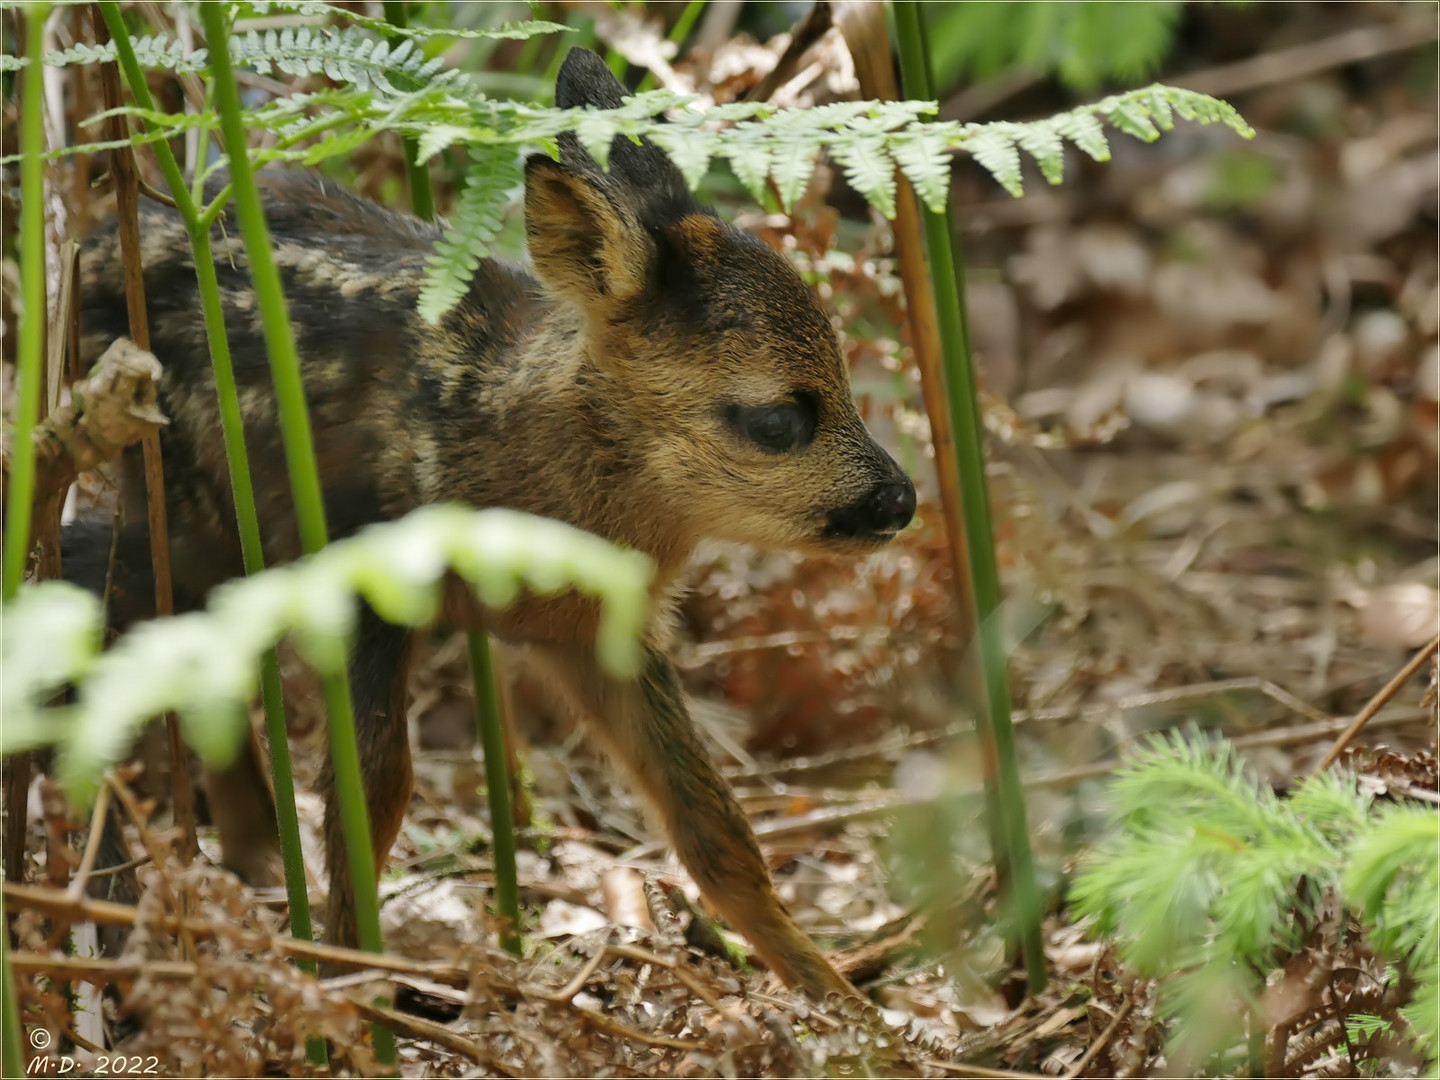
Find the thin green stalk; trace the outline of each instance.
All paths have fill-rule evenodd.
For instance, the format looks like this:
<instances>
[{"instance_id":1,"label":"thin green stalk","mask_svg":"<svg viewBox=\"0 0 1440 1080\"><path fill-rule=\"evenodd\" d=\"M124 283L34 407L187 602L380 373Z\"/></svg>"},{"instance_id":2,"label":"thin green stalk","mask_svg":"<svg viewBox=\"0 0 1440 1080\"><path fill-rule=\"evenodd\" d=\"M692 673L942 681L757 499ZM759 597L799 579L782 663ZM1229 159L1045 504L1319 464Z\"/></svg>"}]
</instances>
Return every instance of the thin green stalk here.
<instances>
[{"instance_id":1,"label":"thin green stalk","mask_svg":"<svg viewBox=\"0 0 1440 1080\"><path fill-rule=\"evenodd\" d=\"M297 351L260 197L246 149L246 137L239 94L228 51L228 28L223 5L205 5L201 9L206 28L215 85L216 105L229 161L236 214L247 252L274 381L284 447L302 550L309 555L326 546L328 535L323 498Z\"/></svg>"},{"instance_id":2,"label":"thin green stalk","mask_svg":"<svg viewBox=\"0 0 1440 1080\"><path fill-rule=\"evenodd\" d=\"M246 250L272 372L284 446L302 549L311 555L325 546L328 536L322 492L297 352L257 185L247 153L241 103L228 49L229 31L224 5L208 4L201 7L211 59L216 105L229 161L236 213ZM369 951L382 952L376 888L377 880L348 679L344 671L321 674L327 708L335 784L356 907L359 944ZM376 1058L387 1066L395 1062L394 1034L379 1024L373 1028Z\"/></svg>"},{"instance_id":3,"label":"thin green stalk","mask_svg":"<svg viewBox=\"0 0 1440 1080\"><path fill-rule=\"evenodd\" d=\"M685 9L667 37L668 41L678 47L683 43L705 6L706 0L690 0ZM637 88L637 93L645 92L655 88L658 81L653 71L647 71Z\"/></svg>"},{"instance_id":4,"label":"thin green stalk","mask_svg":"<svg viewBox=\"0 0 1440 1080\"><path fill-rule=\"evenodd\" d=\"M501 946L519 956L520 950L516 849L505 743L506 730L500 706L488 639L484 630L472 630L467 633L468 648L477 713L477 725L484 750L489 809L491 813L495 870L495 904L500 915L509 921L510 929L501 936ZM414 214L425 220L433 220L434 214L432 189L428 170L417 162L418 140L406 138L404 148L405 160ZM403 0L386 0L384 10L387 21L401 28L406 27L406 6Z\"/></svg>"},{"instance_id":5,"label":"thin green stalk","mask_svg":"<svg viewBox=\"0 0 1440 1080\"><path fill-rule=\"evenodd\" d=\"M8 922L4 916L3 907L0 907L0 928L5 928L0 935L0 997L3 1001L3 1026L0 1030L0 1041L3 1045L3 1068L5 1077L23 1077L27 1075L25 1057L21 1049L21 1035L16 987L12 979L8 956L9 944ZM38 62L32 60L33 65L39 67Z\"/></svg>"},{"instance_id":6,"label":"thin green stalk","mask_svg":"<svg viewBox=\"0 0 1440 1080\"><path fill-rule=\"evenodd\" d=\"M407 136L404 140L404 158L413 212L423 220L433 220L435 211L428 169L417 161L418 153L418 138ZM399 28L405 28L409 25L405 0L384 0L383 6L384 16L389 23ZM402 38L391 38L392 46L398 44Z\"/></svg>"},{"instance_id":7,"label":"thin green stalk","mask_svg":"<svg viewBox=\"0 0 1440 1080\"><path fill-rule=\"evenodd\" d=\"M236 505L244 569L249 576L265 569L262 543L246 447L241 409L224 324L223 309L208 231L202 230L190 234L205 324L210 347L230 479ZM271 649L263 657L261 686L280 839L293 936L308 941L313 939L304 868L277 652ZM188 196L176 195L177 206L184 202L194 214ZM316 970L313 962L305 961L300 966L312 972ZM187 227L193 219L187 215Z\"/></svg>"},{"instance_id":8,"label":"thin green stalk","mask_svg":"<svg viewBox=\"0 0 1440 1080\"><path fill-rule=\"evenodd\" d=\"M21 265L23 310L21 314L16 380L16 408L3 567L3 599L7 602L15 598L24 575L29 548L31 515L35 475L35 451L32 434L38 415L42 378L44 332L47 316L45 305L43 153L43 89L41 60L44 22L49 4L33 4L26 11L25 52L30 61L22 76L21 121ZM0 1021L0 1057L6 1077L26 1076L15 987L8 960L8 923L0 906L0 996L3 1000L3 1017Z\"/></svg>"},{"instance_id":9,"label":"thin green stalk","mask_svg":"<svg viewBox=\"0 0 1440 1080\"><path fill-rule=\"evenodd\" d=\"M521 952L516 853L504 732L489 643L484 631L467 634L484 760L489 807L491 811L495 881L494 901L497 914L510 925L500 936L501 946L518 956Z\"/></svg>"},{"instance_id":10,"label":"thin green stalk","mask_svg":"<svg viewBox=\"0 0 1440 1080\"><path fill-rule=\"evenodd\" d=\"M970 558L985 699L980 735L995 775L986 779L997 868L1005 865L1013 922L1011 931L1024 959L1031 992L1039 992L1046 983L1039 894L1035 877L1013 731L998 574L995 561L981 421L965 311L962 262L949 204L943 214L925 211L926 236L936 302ZM896 0L894 12L905 94L912 99L931 100L933 84L919 6L914 0Z\"/></svg>"},{"instance_id":11,"label":"thin green stalk","mask_svg":"<svg viewBox=\"0 0 1440 1080\"><path fill-rule=\"evenodd\" d=\"M238 397L209 237L208 222L203 222L168 142L154 144L157 159L187 229L195 264L207 339L209 345L245 572L248 576L264 569L264 557ZM262 660L262 698L268 737L280 843L293 936L306 942L314 939L309 907L277 655L272 649ZM132 95L143 109L153 110L155 106L116 1L102 0L101 10L117 48L117 55ZM325 1049L322 1039L311 1044L312 1064L323 1064ZM312 961L300 961L302 969L313 972L317 969Z\"/></svg>"},{"instance_id":12,"label":"thin green stalk","mask_svg":"<svg viewBox=\"0 0 1440 1080\"><path fill-rule=\"evenodd\" d=\"M49 4L31 4L26 11L26 54L30 61L23 73L21 107L21 290L23 305L20 322L16 380L16 398L3 567L3 599L8 602L15 597L23 579L29 552L36 455L32 434L37 421L43 373L43 347L47 316L45 298L43 154L43 70L41 66L43 27Z\"/></svg>"}]
</instances>

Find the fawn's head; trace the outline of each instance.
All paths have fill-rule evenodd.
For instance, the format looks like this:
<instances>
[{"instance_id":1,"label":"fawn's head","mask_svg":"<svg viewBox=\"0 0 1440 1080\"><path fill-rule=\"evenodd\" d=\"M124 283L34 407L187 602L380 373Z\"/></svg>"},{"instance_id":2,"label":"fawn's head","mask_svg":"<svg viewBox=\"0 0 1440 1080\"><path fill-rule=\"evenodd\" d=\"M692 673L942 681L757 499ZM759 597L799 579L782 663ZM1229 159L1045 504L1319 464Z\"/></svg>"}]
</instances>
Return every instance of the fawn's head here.
<instances>
[{"instance_id":1,"label":"fawn's head","mask_svg":"<svg viewBox=\"0 0 1440 1080\"><path fill-rule=\"evenodd\" d=\"M530 254L543 284L584 311L587 360L595 378L587 390L604 397L603 409L630 429L617 434L633 444L656 501L685 533L786 548L865 551L882 544L910 521L915 507L914 485L865 428L853 404L846 367L831 322L788 261L758 239L727 224L692 199L678 170L654 144L615 137L607 173L567 134L560 139L560 162L538 155L526 162L526 227ZM574 48L559 72L555 101L563 107L617 108L625 92L595 54Z\"/></svg>"}]
</instances>

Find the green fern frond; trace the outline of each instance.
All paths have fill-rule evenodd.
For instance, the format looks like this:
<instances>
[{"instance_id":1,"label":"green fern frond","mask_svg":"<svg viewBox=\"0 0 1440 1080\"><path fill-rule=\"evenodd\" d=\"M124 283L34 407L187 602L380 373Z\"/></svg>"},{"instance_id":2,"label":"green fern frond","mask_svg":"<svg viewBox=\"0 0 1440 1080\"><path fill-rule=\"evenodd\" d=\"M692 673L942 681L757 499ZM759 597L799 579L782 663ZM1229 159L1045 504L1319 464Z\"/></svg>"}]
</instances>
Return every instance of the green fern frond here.
<instances>
[{"instance_id":1,"label":"green fern frond","mask_svg":"<svg viewBox=\"0 0 1440 1080\"><path fill-rule=\"evenodd\" d=\"M892 151L896 161L926 207L934 213L942 212L949 197L952 160L948 140L943 132L931 131L922 125L915 133L915 137L893 140Z\"/></svg>"},{"instance_id":2,"label":"green fern frond","mask_svg":"<svg viewBox=\"0 0 1440 1080\"><path fill-rule=\"evenodd\" d=\"M184 43L162 34L134 38L132 43L140 64L147 69L172 71L179 75L204 71L208 64L208 51L204 49L187 52ZM49 67L86 66L116 62L117 50L113 41L100 45L80 43L65 49L48 52L42 58L42 65ZM30 62L25 58L5 53L0 59L0 72L18 71Z\"/></svg>"},{"instance_id":3,"label":"green fern frond","mask_svg":"<svg viewBox=\"0 0 1440 1080\"><path fill-rule=\"evenodd\" d=\"M758 204L765 205L767 198L766 182L774 167L773 152L764 140L753 140L741 151L729 156L730 168Z\"/></svg>"},{"instance_id":4,"label":"green fern frond","mask_svg":"<svg viewBox=\"0 0 1440 1080\"><path fill-rule=\"evenodd\" d=\"M614 137L618 132L616 122L607 111L587 109L582 112L579 122L573 130L581 145L602 168L608 168L610 151Z\"/></svg>"},{"instance_id":5,"label":"green fern frond","mask_svg":"<svg viewBox=\"0 0 1440 1080\"><path fill-rule=\"evenodd\" d=\"M545 594L570 585L599 601L601 613L595 648L600 663L618 675L634 674L640 662L639 635L649 614L647 585L653 569L649 559L561 523L507 510L470 510L453 504L423 507L402 519L369 527L309 558L228 583L211 593L204 610L138 624L113 648L100 652L103 618L99 599L70 584L49 581L25 589L3 612L9 625L26 629L0 638L0 699L6 720L0 738L4 754L45 745L64 745L58 769L70 792L90 795L102 771L122 756L142 722L165 711L179 711L188 742L210 761L227 757L248 731L245 704L255 695L260 655L287 634L305 659L322 672L342 672L360 597L388 622L421 626L435 616L447 567L468 582L483 605L505 608L524 590ZM80 704L51 708L44 704L58 685L75 684Z\"/></svg>"},{"instance_id":6,"label":"green fern frond","mask_svg":"<svg viewBox=\"0 0 1440 1080\"><path fill-rule=\"evenodd\" d=\"M1095 161L1108 161L1110 157L1109 146L1104 134L1103 124L1090 112L1071 112L1051 118L1055 130L1060 136L1069 141Z\"/></svg>"},{"instance_id":7,"label":"green fern frond","mask_svg":"<svg viewBox=\"0 0 1440 1080\"><path fill-rule=\"evenodd\" d=\"M455 125L437 124L427 126L418 139L416 158L417 164L423 164L450 146L463 138L466 129Z\"/></svg>"},{"instance_id":8,"label":"green fern frond","mask_svg":"<svg viewBox=\"0 0 1440 1080\"><path fill-rule=\"evenodd\" d=\"M1346 894L1376 926L1376 943L1386 950L1426 957L1432 966L1440 953L1440 911L1433 902L1440 893L1440 816L1431 810L1393 805L1382 810L1375 827L1355 846L1344 879Z\"/></svg>"},{"instance_id":9,"label":"green fern frond","mask_svg":"<svg viewBox=\"0 0 1440 1080\"><path fill-rule=\"evenodd\" d=\"M445 70L443 57L429 58L408 39L393 47L386 41L378 40L362 28L351 26L338 31L329 27L305 27L238 33L230 38L232 61L263 74L271 74L272 67L293 76L321 73L334 80L350 84L362 91L373 88L390 95L401 93L392 80L400 80L415 85L430 83L444 71L448 81L459 81L461 73Z\"/></svg>"},{"instance_id":10,"label":"green fern frond","mask_svg":"<svg viewBox=\"0 0 1440 1080\"><path fill-rule=\"evenodd\" d=\"M1117 833L1097 846L1073 883L1069 899L1076 911L1096 919L1098 930L1114 934L1125 962L1143 974L1162 978L1160 1010L1194 1036L1205 1027L1194 1014L1196 1002L1213 1001L1217 985L1252 1003L1264 989L1267 975L1300 949L1319 918L1317 903L1338 895L1368 923L1370 942L1384 954L1407 964L1418 989L1408 1017L1417 1043L1431 1054L1440 1036L1433 1009L1440 983L1440 913L1434 901L1440 890L1440 818L1429 808L1387 807L1377 814L1368 812L1369 799L1346 773L1333 773L1301 782L1286 800L1249 777L1233 747L1174 736L1147 741L1118 774L1108 793Z\"/></svg>"},{"instance_id":11,"label":"green fern frond","mask_svg":"<svg viewBox=\"0 0 1440 1080\"><path fill-rule=\"evenodd\" d=\"M962 146L1010 195L1018 197L1023 194L1021 165L1016 128L1013 124L972 125L972 132Z\"/></svg>"},{"instance_id":12,"label":"green fern frond","mask_svg":"<svg viewBox=\"0 0 1440 1080\"><path fill-rule=\"evenodd\" d=\"M929 101L838 102L811 109L778 111L759 103L736 103L702 112L685 107L690 99L664 90L633 95L617 110L560 110L489 99L463 74L426 55L414 33L394 45L375 36L395 28L315 0L248 6L249 11L276 10L345 18L349 25L250 30L230 38L233 60L265 74L275 70L295 76L323 73L341 85L321 93L290 96L245 114L248 126L280 135L280 142L251 151L253 160L317 162L353 147L377 132L389 130L418 140L422 162L450 145L466 145L476 160L507 163L476 166L472 178L513 176L515 155L525 144L551 146L567 130L604 167L616 136L649 137L673 156L688 185L697 186L714 160L723 160L760 202L771 183L787 212L806 191L820 149L826 149L854 188L887 217L895 213L897 168L909 178L927 207L939 211L948 195L950 157L959 150L970 154L1015 196L1022 193L1021 151L1031 155L1050 184L1062 181L1066 141L1100 161L1108 156L1104 123L1148 141L1172 126L1176 115L1202 123L1223 123L1244 136L1254 134L1229 104L1196 93L1157 85L1123 94L1039 122L968 125L929 122L937 107ZM503 200L507 184L475 182L467 189L455 228L433 260L435 278L425 294L426 318L439 318L445 303L458 300L478 257L458 246L467 238L484 248L493 234L485 222L498 222L501 205L481 206L483 198ZM171 68L204 63L203 50L187 55L174 43L159 36L139 41L142 63ZM205 112L196 117L146 114L147 131L137 141L165 138L212 119ZM97 151L102 143L52 151L47 157ZM74 54L89 60L110 50Z\"/></svg>"},{"instance_id":13,"label":"green fern frond","mask_svg":"<svg viewBox=\"0 0 1440 1080\"><path fill-rule=\"evenodd\" d=\"M813 139L795 138L774 149L771 167L771 178L776 186L782 207L788 212L803 195L813 175L816 155L822 143L818 137Z\"/></svg>"},{"instance_id":14,"label":"green fern frond","mask_svg":"<svg viewBox=\"0 0 1440 1080\"><path fill-rule=\"evenodd\" d=\"M571 27L541 20L511 22L495 28L398 27L384 19L370 16L321 0L279 0L279 2L253 3L243 5L236 27L237 31L244 31L244 15L267 16L282 13L311 17L332 17L354 26L363 28L387 38L404 38L420 41L435 38L459 40L485 39L490 40L524 40L539 35L574 31Z\"/></svg>"},{"instance_id":15,"label":"green fern frond","mask_svg":"<svg viewBox=\"0 0 1440 1080\"><path fill-rule=\"evenodd\" d=\"M896 162L887 151L884 133L864 136L848 141L836 143L830 150L831 155L843 168L846 178L850 185L887 218L895 217L896 173Z\"/></svg>"},{"instance_id":16,"label":"green fern frond","mask_svg":"<svg viewBox=\"0 0 1440 1080\"><path fill-rule=\"evenodd\" d=\"M1201 124L1222 124L1246 139L1254 136L1254 131L1232 107L1223 101L1192 91L1157 84L1111 97L1044 120L1022 124L1005 122L965 125L951 144L971 154L1011 195L1023 195L1018 147L1032 155L1046 180L1055 185L1063 180L1063 141L1067 139L1094 160L1110 159L1102 122L1149 143L1174 126L1174 114Z\"/></svg>"},{"instance_id":17,"label":"green fern frond","mask_svg":"<svg viewBox=\"0 0 1440 1080\"><path fill-rule=\"evenodd\" d=\"M1017 143L1037 162L1046 181L1053 185L1063 181L1063 161L1064 147L1059 125L1053 119L1021 125L1016 138Z\"/></svg>"},{"instance_id":18,"label":"green fern frond","mask_svg":"<svg viewBox=\"0 0 1440 1080\"><path fill-rule=\"evenodd\" d=\"M509 191L522 181L523 175L517 154L499 151L476 163L466 173L466 185L449 226L427 263L426 281L419 298L418 311L430 323L438 323L464 296L480 260L488 254L490 245L503 225L503 214Z\"/></svg>"},{"instance_id":19,"label":"green fern frond","mask_svg":"<svg viewBox=\"0 0 1440 1080\"><path fill-rule=\"evenodd\" d=\"M672 131L663 128L655 131L650 138L662 149L681 172L687 184L692 190L699 186L708 171L711 161L712 143L708 140L690 138L688 133Z\"/></svg>"}]
</instances>

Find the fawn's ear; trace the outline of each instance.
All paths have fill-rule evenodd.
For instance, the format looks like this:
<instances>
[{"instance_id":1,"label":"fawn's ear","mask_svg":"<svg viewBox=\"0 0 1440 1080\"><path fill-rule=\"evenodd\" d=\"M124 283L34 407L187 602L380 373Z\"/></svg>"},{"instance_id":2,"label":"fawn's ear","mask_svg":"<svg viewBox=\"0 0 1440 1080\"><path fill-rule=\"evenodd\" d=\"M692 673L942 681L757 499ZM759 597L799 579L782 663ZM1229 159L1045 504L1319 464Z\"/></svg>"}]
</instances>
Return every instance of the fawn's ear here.
<instances>
[{"instance_id":1,"label":"fawn's ear","mask_svg":"<svg viewBox=\"0 0 1440 1080\"><path fill-rule=\"evenodd\" d=\"M555 101L556 107L569 108L588 106L603 109L613 109L622 106L625 90L600 57L592 51L581 47L572 47L557 74Z\"/></svg>"},{"instance_id":2,"label":"fawn's ear","mask_svg":"<svg viewBox=\"0 0 1440 1080\"><path fill-rule=\"evenodd\" d=\"M612 138L608 175L629 202L660 210L659 216L675 216L668 211L678 206L681 214L694 207L684 177L661 149L643 137L638 143L623 134ZM596 53L576 46L571 49L557 75L555 101L560 108L618 109L623 105L628 92ZM567 134L559 139L560 161L571 169L600 171L599 167L574 136Z\"/></svg>"},{"instance_id":3,"label":"fawn's ear","mask_svg":"<svg viewBox=\"0 0 1440 1080\"><path fill-rule=\"evenodd\" d=\"M628 199L622 198L598 167L578 168L537 154L526 160L525 223L529 251L538 275L549 288L587 306L624 304L643 291L655 253L654 243Z\"/></svg>"}]
</instances>

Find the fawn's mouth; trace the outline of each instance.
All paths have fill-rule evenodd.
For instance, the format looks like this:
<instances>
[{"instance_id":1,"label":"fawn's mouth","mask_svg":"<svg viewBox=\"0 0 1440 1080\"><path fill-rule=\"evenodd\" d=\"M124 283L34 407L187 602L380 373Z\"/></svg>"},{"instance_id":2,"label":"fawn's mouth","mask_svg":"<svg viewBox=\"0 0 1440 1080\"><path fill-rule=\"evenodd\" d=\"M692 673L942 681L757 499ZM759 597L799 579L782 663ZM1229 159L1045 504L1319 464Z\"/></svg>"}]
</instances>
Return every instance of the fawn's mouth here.
<instances>
[{"instance_id":1,"label":"fawn's mouth","mask_svg":"<svg viewBox=\"0 0 1440 1080\"><path fill-rule=\"evenodd\" d=\"M828 512L823 535L831 541L877 547L890 541L912 520L916 507L916 492L910 480L901 474L898 480L890 480L877 484L853 503Z\"/></svg>"},{"instance_id":2,"label":"fawn's mouth","mask_svg":"<svg viewBox=\"0 0 1440 1080\"><path fill-rule=\"evenodd\" d=\"M866 553L880 549L894 540L900 530L896 529L871 531L860 533L841 531L827 525L819 535L819 545L829 552L843 551Z\"/></svg>"}]
</instances>

